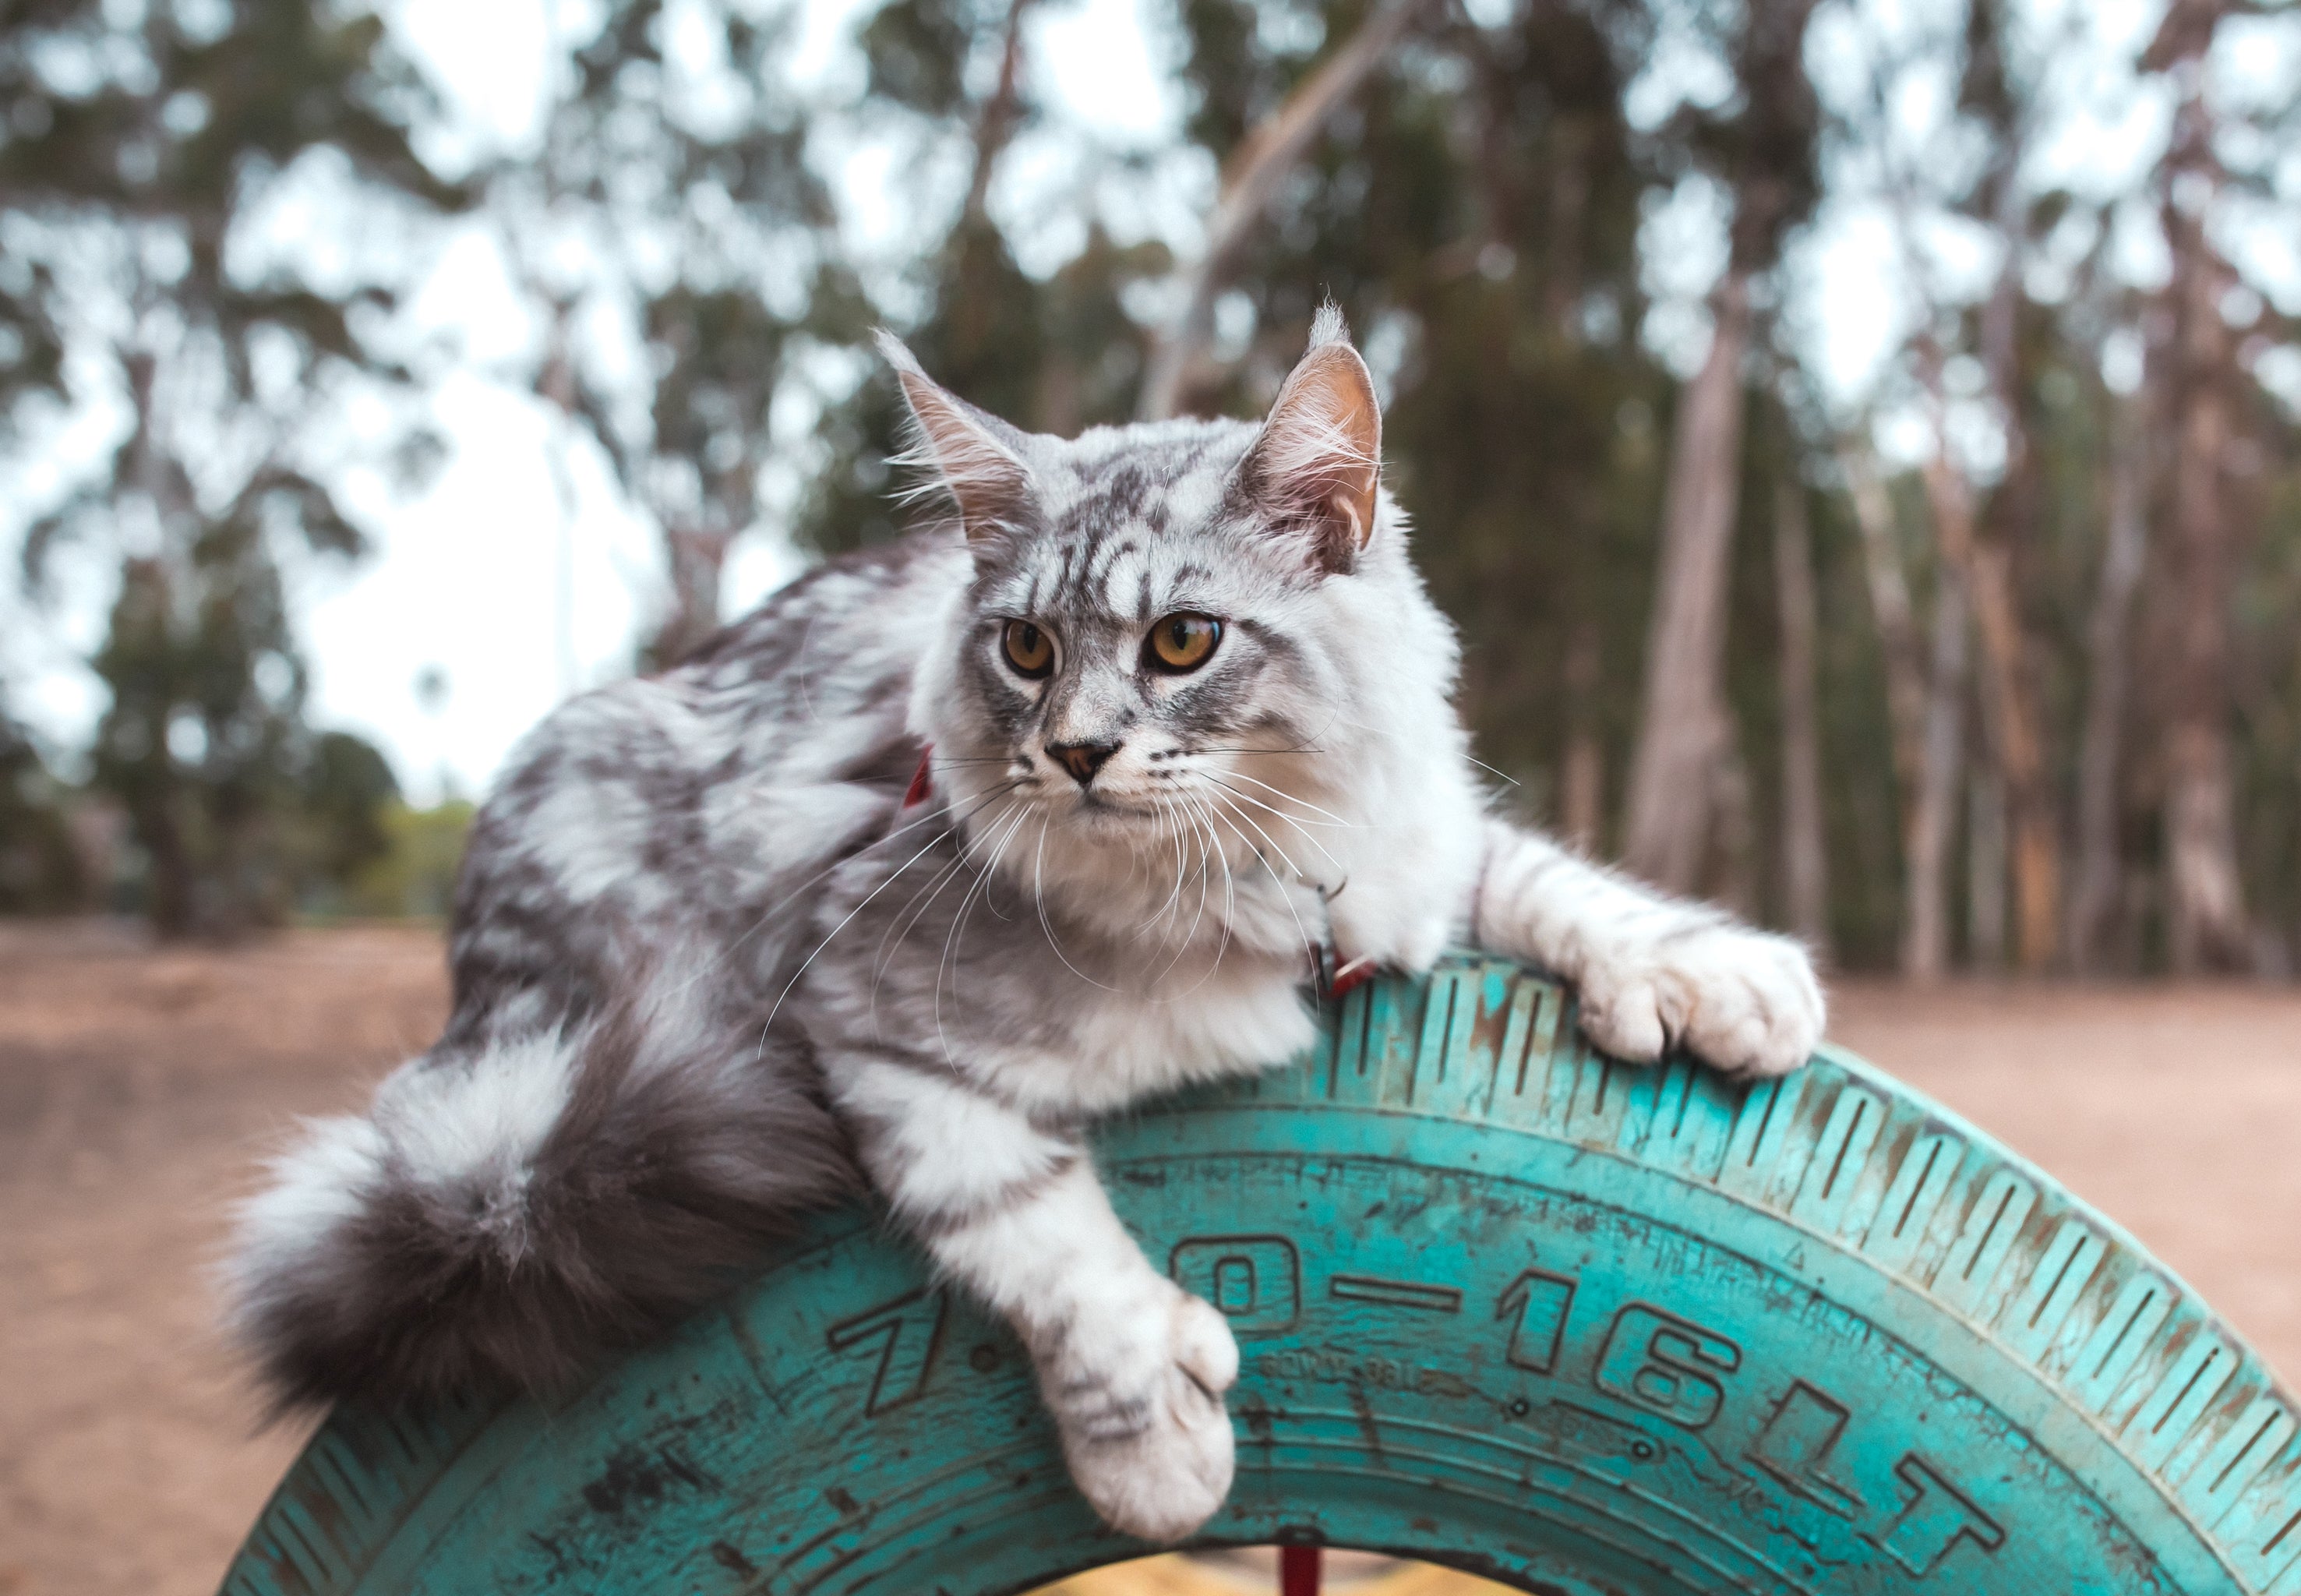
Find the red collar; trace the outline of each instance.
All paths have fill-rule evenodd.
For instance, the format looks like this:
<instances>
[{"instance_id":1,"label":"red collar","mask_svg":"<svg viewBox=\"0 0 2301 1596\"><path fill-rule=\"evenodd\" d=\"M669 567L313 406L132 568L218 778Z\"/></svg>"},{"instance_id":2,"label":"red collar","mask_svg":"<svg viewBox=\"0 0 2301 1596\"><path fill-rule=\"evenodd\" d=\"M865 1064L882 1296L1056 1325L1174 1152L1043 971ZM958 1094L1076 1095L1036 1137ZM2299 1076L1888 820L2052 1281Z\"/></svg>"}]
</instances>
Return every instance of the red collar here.
<instances>
[{"instance_id":1,"label":"red collar","mask_svg":"<svg viewBox=\"0 0 2301 1596\"><path fill-rule=\"evenodd\" d=\"M901 807L905 811L925 801L932 795L932 745L928 745L923 751L919 765L903 798Z\"/></svg>"},{"instance_id":2,"label":"red collar","mask_svg":"<svg viewBox=\"0 0 2301 1596\"><path fill-rule=\"evenodd\" d=\"M1339 1001L1354 989L1372 980L1379 972L1376 961L1368 955L1343 962L1338 948L1331 942L1309 945L1308 951L1312 989L1319 1001Z\"/></svg>"}]
</instances>

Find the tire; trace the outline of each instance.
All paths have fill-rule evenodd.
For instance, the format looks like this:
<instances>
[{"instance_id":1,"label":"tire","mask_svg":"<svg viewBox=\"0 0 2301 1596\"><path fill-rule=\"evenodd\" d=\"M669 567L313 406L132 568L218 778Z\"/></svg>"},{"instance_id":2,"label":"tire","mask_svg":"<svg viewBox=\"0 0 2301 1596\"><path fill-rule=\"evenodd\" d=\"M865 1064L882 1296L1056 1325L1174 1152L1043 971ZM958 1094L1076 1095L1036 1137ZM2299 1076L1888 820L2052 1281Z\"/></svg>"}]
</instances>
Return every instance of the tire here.
<instances>
[{"instance_id":1,"label":"tire","mask_svg":"<svg viewBox=\"0 0 2301 1596\"><path fill-rule=\"evenodd\" d=\"M1237 1483L1204 1544L1318 1541L1444 1562L1552 1596L1678 1592L2301 1593L2301 1456L2292 1399L2187 1288L2118 1230L1987 1138L1840 1052L1754 1088L1678 1064L1651 1071L1604 1062L1580 1042L1562 990L1510 965L1462 957L1422 982L1376 982L1332 1011L1314 1056L1271 1076L1146 1108L1100 1138L1106 1183L1149 1255L1226 1312L1242 1347ZM992 1596L1150 1550L1100 1528L1068 1484L1025 1361L1005 1331L937 1287L870 1213L826 1215L760 1278L563 1405L393 1416L339 1409L291 1470L224 1582L227 1594L850 1592Z\"/></svg>"}]
</instances>

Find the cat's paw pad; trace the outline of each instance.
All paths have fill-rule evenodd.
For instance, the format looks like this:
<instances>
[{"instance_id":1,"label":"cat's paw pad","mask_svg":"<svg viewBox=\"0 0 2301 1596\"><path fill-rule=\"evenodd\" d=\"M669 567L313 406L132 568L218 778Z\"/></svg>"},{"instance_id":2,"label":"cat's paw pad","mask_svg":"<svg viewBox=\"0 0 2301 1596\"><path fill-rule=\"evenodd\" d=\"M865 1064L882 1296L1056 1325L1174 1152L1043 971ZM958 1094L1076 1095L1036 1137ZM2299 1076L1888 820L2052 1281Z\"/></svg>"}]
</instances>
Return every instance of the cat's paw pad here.
<instances>
[{"instance_id":1,"label":"cat's paw pad","mask_svg":"<svg viewBox=\"0 0 2301 1596\"><path fill-rule=\"evenodd\" d=\"M1580 982L1581 1028L1603 1050L1636 1062L1650 1062L1680 1042L1703 1061L1728 1073L1760 1076L1784 1074L1803 1064L1821 1040L1827 1006L1806 948L1794 940L1736 926L1714 926L1593 961Z\"/></svg>"},{"instance_id":2,"label":"cat's paw pad","mask_svg":"<svg viewBox=\"0 0 2301 1596\"><path fill-rule=\"evenodd\" d=\"M1154 1542L1172 1542L1194 1532L1220 1508L1233 1482L1234 1439L1221 1394L1234 1381L1239 1363L1235 1343L1222 1316L1203 1300L1176 1291L1169 1306L1159 1366L1140 1381L1108 1377L1076 1382L1056 1408L1072 1477L1101 1519L1118 1530Z\"/></svg>"}]
</instances>

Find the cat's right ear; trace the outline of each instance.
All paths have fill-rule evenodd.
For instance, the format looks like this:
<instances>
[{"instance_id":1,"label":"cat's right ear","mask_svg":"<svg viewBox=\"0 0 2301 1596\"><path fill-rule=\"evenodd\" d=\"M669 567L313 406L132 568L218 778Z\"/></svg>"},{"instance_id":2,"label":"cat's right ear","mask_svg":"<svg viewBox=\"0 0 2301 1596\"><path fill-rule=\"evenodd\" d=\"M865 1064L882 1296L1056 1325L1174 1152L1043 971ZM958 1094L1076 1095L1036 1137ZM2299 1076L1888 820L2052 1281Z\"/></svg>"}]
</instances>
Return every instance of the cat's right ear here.
<instances>
[{"instance_id":1,"label":"cat's right ear","mask_svg":"<svg viewBox=\"0 0 2301 1596\"><path fill-rule=\"evenodd\" d=\"M947 391L929 378L908 348L883 329L877 335L878 347L901 384L914 426L912 447L896 463L921 466L933 472L933 481L920 491L946 490L956 503L969 542L976 546L1011 536L1023 530L1031 499L1030 474L1018 449L1022 437L1015 430Z\"/></svg>"},{"instance_id":2,"label":"cat's right ear","mask_svg":"<svg viewBox=\"0 0 2301 1596\"><path fill-rule=\"evenodd\" d=\"M1309 350L1288 378L1240 469L1245 484L1263 509L1273 530L1301 550L1315 568L1330 574L1350 571L1375 535L1379 500L1382 417L1375 388L1365 363L1351 345L1341 313L1330 302L1314 317Z\"/></svg>"}]
</instances>

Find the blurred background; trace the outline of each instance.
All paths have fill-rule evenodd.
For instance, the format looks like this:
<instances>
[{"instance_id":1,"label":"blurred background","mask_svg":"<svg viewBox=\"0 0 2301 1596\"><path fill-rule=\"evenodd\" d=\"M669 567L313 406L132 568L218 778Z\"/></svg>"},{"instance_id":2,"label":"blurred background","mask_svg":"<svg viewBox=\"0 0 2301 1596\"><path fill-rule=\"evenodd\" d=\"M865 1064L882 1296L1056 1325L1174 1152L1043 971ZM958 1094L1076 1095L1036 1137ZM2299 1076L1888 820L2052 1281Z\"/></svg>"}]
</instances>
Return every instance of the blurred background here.
<instances>
[{"instance_id":1,"label":"blurred background","mask_svg":"<svg viewBox=\"0 0 2301 1596\"><path fill-rule=\"evenodd\" d=\"M1599 855L1807 938L1841 973L1838 1032L2047 1163L2163 1252L2289 1369L2301 1366L2301 1267L2278 1239L2301 1193L2282 1145L2301 1102L2301 11L2231 0L0 0L0 1592L205 1590L295 1441L247 1433L254 1408L212 1333L197 1269L256 1138L287 1115L343 1107L439 1019L439 930L470 812L515 739L563 696L669 663L815 560L899 535L889 465L898 402L867 342L885 324L962 395L1042 430L1266 405L1326 296L1347 311L1387 404L1386 460L1426 573L1467 641L1461 704L1507 803Z\"/></svg>"},{"instance_id":2,"label":"blurred background","mask_svg":"<svg viewBox=\"0 0 2301 1596\"><path fill-rule=\"evenodd\" d=\"M898 535L886 464L896 401L866 336L891 325L956 389L1039 430L1265 405L1328 294L1348 311L1389 404L1387 454L1425 570L1467 637L1463 706L1512 802L1596 852L1809 937L1846 969L2288 973L2301 933L2301 14L2208 0L1415 0L1247 4L1241 0L17 0L0 34L0 538L13 569L0 606L0 907L140 914L165 933L227 935L306 915L439 914L459 824L515 738L565 694L672 661L816 557Z\"/></svg>"}]
</instances>

